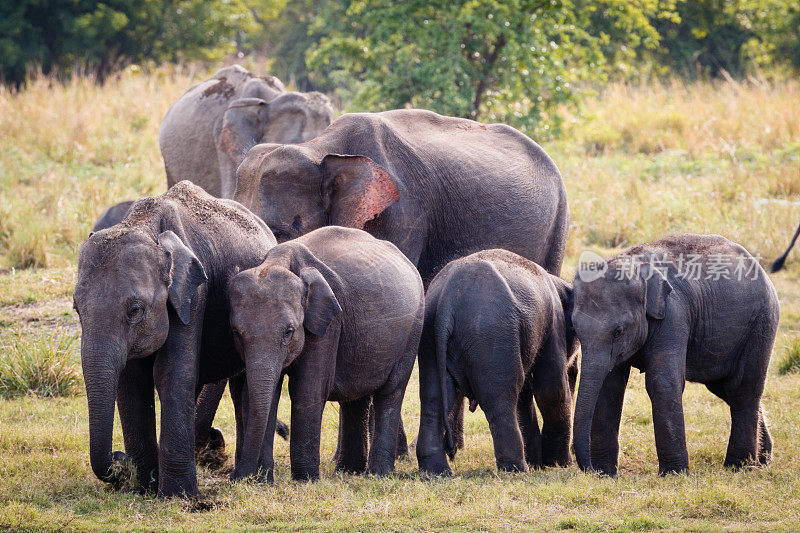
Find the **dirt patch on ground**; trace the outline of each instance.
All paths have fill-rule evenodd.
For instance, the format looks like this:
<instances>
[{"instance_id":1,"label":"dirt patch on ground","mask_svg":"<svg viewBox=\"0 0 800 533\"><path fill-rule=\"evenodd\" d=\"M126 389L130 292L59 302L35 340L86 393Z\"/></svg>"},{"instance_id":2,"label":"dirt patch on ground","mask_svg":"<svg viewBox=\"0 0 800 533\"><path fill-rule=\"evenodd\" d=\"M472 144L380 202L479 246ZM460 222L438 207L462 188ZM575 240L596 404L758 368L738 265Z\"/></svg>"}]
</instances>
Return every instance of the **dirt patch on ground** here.
<instances>
[{"instance_id":1,"label":"dirt patch on ground","mask_svg":"<svg viewBox=\"0 0 800 533\"><path fill-rule=\"evenodd\" d=\"M80 324L77 316L72 307L72 298L65 297L47 301L28 304L18 304L0 308L0 334L13 333L20 331L34 333L38 331L59 329L69 335L80 333Z\"/></svg>"}]
</instances>

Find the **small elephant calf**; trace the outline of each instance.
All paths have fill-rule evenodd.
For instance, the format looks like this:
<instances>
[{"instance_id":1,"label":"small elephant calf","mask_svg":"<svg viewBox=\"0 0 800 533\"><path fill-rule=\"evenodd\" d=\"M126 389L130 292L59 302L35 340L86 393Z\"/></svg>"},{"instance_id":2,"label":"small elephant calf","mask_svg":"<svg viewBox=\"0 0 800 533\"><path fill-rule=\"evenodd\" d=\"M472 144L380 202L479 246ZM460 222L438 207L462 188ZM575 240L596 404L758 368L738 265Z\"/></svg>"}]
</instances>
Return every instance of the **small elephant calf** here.
<instances>
[{"instance_id":1,"label":"small elephant calf","mask_svg":"<svg viewBox=\"0 0 800 533\"><path fill-rule=\"evenodd\" d=\"M646 388L652 404L655 438L660 474L688 470L682 397L686 380L702 383L730 406L732 427L724 465L736 467L752 463L766 464L771 456L772 444L760 403L779 318L779 304L775 289L761 266L743 247L717 235L682 234L635 247L607 261L606 270L579 271L574 283L575 306L572 318L583 352L574 426L576 460L581 469L617 475L618 437L624 394L631 367L644 371Z\"/></svg>"},{"instance_id":2,"label":"small elephant calf","mask_svg":"<svg viewBox=\"0 0 800 533\"><path fill-rule=\"evenodd\" d=\"M426 296L425 324L419 354L421 421L416 453L421 470L437 475L451 473L445 454L453 458L455 449L447 416L459 391L470 400L470 408L480 405L489 422L498 470L526 471L528 466L565 465L571 462L570 451L572 396L568 369L576 356L577 344L570 320L572 293L570 285L532 262L506 250L494 249L479 252L451 262L433 279ZM532 397L536 399L544 421L540 434Z\"/></svg>"},{"instance_id":3,"label":"small elephant calf","mask_svg":"<svg viewBox=\"0 0 800 533\"><path fill-rule=\"evenodd\" d=\"M232 475L232 480L252 476L271 482L273 469L272 442L283 375L288 376L291 401L290 458L293 479L315 479L319 477L321 420L325 401L340 402L340 446L336 470L384 475L393 471L403 396L415 361L424 319L424 288L417 269L393 244L375 238L361 230L332 226L319 229L273 248L260 266L238 273L229 283L230 320L238 349L245 362L249 401L242 453ZM368 442L368 415L371 398L374 405L375 432L370 449Z\"/></svg>"}]
</instances>

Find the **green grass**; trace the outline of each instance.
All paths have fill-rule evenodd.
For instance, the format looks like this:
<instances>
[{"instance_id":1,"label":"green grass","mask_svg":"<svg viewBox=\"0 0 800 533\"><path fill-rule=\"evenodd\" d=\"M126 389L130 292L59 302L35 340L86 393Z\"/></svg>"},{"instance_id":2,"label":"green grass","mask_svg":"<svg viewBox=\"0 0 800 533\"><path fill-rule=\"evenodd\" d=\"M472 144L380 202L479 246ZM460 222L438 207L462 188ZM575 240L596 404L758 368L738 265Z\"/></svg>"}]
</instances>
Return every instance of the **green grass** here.
<instances>
[{"instance_id":1,"label":"green grass","mask_svg":"<svg viewBox=\"0 0 800 533\"><path fill-rule=\"evenodd\" d=\"M39 337L23 336L21 331L4 345L0 345L0 398L12 398L28 394L43 398L48 398L75 395L82 389L82 380L79 365L75 360L77 336L66 334L57 329Z\"/></svg>"},{"instance_id":2,"label":"green grass","mask_svg":"<svg viewBox=\"0 0 800 533\"><path fill-rule=\"evenodd\" d=\"M796 373L800 372L800 336L797 335L793 336L787 336L783 347L783 351L778 368L778 373L781 375L785 375L791 373Z\"/></svg>"},{"instance_id":3,"label":"green grass","mask_svg":"<svg viewBox=\"0 0 800 533\"><path fill-rule=\"evenodd\" d=\"M800 530L800 417L800 372L779 373L782 365L800 351L800 252L791 255L785 271L772 276L781 301L781 322L763 402L774 442L774 461L768 468L732 472L722 468L730 423L728 408L701 385L688 384L683 398L691 473L663 478L658 476L650 405L642 374L632 374L623 412L619 478L603 479L579 472L575 466L513 475L497 474L488 427L481 411L466 414L466 448L455 457L453 478L429 480L419 476L415 458L397 463L397 475L384 479L334 474L330 459L335 451L337 405L331 404L325 411L322 444L322 480L310 485L290 481L288 444L276 441L276 485L230 484L224 473L200 469L200 488L212 510L199 512L182 500L167 501L109 488L95 478L89 465L86 399L82 394L46 399L27 393L0 400L0 530L154 530L263 529L292 531L387 530L526 530L644 531L655 530L730 531ZM800 82L791 80L779 84L612 86L588 101L562 140L542 142L564 173L573 218L563 277L571 279L577 257L585 247L610 255L617 249L679 231L718 232L743 244L766 265L783 251L800 217L800 166ZM111 203L165 190L165 180L156 142L158 123L172 100L206 73L157 72L151 75L126 74L100 88L78 79L63 86L36 79L23 94L0 91L0 351L0 361L18 361L22 352L59 353L68 364L78 364L77 341L65 350L57 347L80 331L71 302L78 248L98 214ZM412 439L419 424L418 382L415 372L406 395L403 418ZM226 394L217 420L232 454L235 438L233 410ZM279 416L289 420L289 400L284 394ZM113 446L122 450L122 435L117 421Z\"/></svg>"}]
</instances>

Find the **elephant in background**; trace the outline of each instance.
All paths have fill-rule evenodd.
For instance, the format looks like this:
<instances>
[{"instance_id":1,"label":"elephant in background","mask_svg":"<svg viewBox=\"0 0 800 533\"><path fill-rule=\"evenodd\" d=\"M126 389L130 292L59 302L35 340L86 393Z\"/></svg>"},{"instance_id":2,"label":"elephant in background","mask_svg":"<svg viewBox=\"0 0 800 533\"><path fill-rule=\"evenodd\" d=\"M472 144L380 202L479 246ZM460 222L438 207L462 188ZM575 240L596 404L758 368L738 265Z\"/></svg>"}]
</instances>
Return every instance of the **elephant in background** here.
<instances>
[{"instance_id":1,"label":"elephant in background","mask_svg":"<svg viewBox=\"0 0 800 533\"><path fill-rule=\"evenodd\" d=\"M800 235L800 225L799 225L793 236L788 247L784 253L780 257L776 259L771 268L771 272L775 273L782 269L784 265L785 261Z\"/></svg>"},{"instance_id":2,"label":"elephant in background","mask_svg":"<svg viewBox=\"0 0 800 533\"><path fill-rule=\"evenodd\" d=\"M97 232L115 225L125 218L134 202L135 201L125 201L112 206L106 209L97 219L92 229L92 232Z\"/></svg>"},{"instance_id":3,"label":"elephant in background","mask_svg":"<svg viewBox=\"0 0 800 533\"><path fill-rule=\"evenodd\" d=\"M106 482L118 481L111 467L114 460L126 457L112 450L115 399L119 411L127 455L135 465L140 485L145 489L156 489L161 496L183 495L192 497L198 494L195 460L194 435L195 404L201 385L231 377L231 389L237 416L237 439L243 435L243 400L247 396L242 360L237 354L230 328L226 287L237 268L257 266L276 242L268 227L244 207L230 200L215 199L194 184L184 180L159 197L138 199L122 223L91 235L81 248L73 303L82 323L81 356L89 410L90 460L95 476ZM154 388L158 391L161 407L161 436L156 440Z\"/></svg>"},{"instance_id":4,"label":"elephant in background","mask_svg":"<svg viewBox=\"0 0 800 533\"><path fill-rule=\"evenodd\" d=\"M580 380L574 418L574 448L579 468L617 475L620 422L625 390L632 366L645 373L645 387L651 402L657 455L661 474L687 471L688 463L682 396L686 381L701 383L730 406L731 431L724 465L732 467L769 462L773 446L760 403L779 320L779 297L765 272L744 248L718 235L683 234L635 247L609 260L600 277L582 279L580 271L573 284L574 306L572 321L582 347Z\"/></svg>"},{"instance_id":5,"label":"elephant in background","mask_svg":"<svg viewBox=\"0 0 800 533\"><path fill-rule=\"evenodd\" d=\"M183 180L193 181L215 197L232 198L235 188L235 170L249 149L261 142L301 143L316 137L331 123L334 111L327 97L317 92L305 93L287 91L281 81L274 77L256 77L238 64L220 69L208 80L194 85L171 106L162 121L159 133L159 144L165 164L168 186Z\"/></svg>"}]
</instances>

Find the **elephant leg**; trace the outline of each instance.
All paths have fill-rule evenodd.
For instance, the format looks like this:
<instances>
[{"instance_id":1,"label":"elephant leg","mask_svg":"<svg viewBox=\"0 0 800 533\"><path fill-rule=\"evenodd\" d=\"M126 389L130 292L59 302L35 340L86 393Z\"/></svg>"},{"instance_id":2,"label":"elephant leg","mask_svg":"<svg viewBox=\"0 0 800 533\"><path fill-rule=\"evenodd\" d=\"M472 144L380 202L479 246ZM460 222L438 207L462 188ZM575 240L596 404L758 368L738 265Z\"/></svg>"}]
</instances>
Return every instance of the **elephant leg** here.
<instances>
[{"instance_id":1,"label":"elephant leg","mask_svg":"<svg viewBox=\"0 0 800 533\"><path fill-rule=\"evenodd\" d=\"M686 443L682 396L685 385L686 340L682 343L668 344L656 342L656 346L649 349L648 363L645 374L645 386L651 401L657 454L659 462L659 471L661 475L685 472L688 468L688 455Z\"/></svg>"},{"instance_id":2,"label":"elephant leg","mask_svg":"<svg viewBox=\"0 0 800 533\"><path fill-rule=\"evenodd\" d=\"M405 385L387 393L379 392L374 395L373 400L375 411L375 433L372 440L373 445L369 451L368 472L377 476L387 475L394 470L394 466L398 435L401 416L402 402L405 391Z\"/></svg>"},{"instance_id":3,"label":"elephant leg","mask_svg":"<svg viewBox=\"0 0 800 533\"><path fill-rule=\"evenodd\" d=\"M367 396L360 399L340 404L340 415L338 453L336 464L336 470L351 473L363 473L367 466L369 437L368 432L368 419L371 404L371 397Z\"/></svg>"},{"instance_id":4,"label":"elephant leg","mask_svg":"<svg viewBox=\"0 0 800 533\"><path fill-rule=\"evenodd\" d=\"M401 418L398 430L398 436L395 453L395 458L408 457L408 443L403 422ZM369 430L370 440L374 437L375 431L375 424L374 403L370 403L368 417L369 423ZM338 451L338 444L337 446L337 453Z\"/></svg>"},{"instance_id":5,"label":"elephant leg","mask_svg":"<svg viewBox=\"0 0 800 533\"><path fill-rule=\"evenodd\" d=\"M321 426L325 401L318 392L300 384L294 383L290 377L289 389L291 402L290 449L290 461L293 480L313 481L319 479ZM310 376L309 381L314 380Z\"/></svg>"},{"instance_id":6,"label":"elephant leg","mask_svg":"<svg viewBox=\"0 0 800 533\"><path fill-rule=\"evenodd\" d=\"M517 401L517 415L521 432L523 437L525 456L526 461L529 466L533 468L540 468L544 465L542 463L541 436L537 418L533 401L533 385L531 375L526 378Z\"/></svg>"},{"instance_id":7,"label":"elephant leg","mask_svg":"<svg viewBox=\"0 0 800 533\"><path fill-rule=\"evenodd\" d=\"M593 468L605 476L616 476L618 471L619 439L619 430L625 393L630 374L631 365L623 364L616 367L606 377L598 397L595 409L591 431L591 446L590 451Z\"/></svg>"},{"instance_id":8,"label":"elephant leg","mask_svg":"<svg viewBox=\"0 0 800 533\"><path fill-rule=\"evenodd\" d=\"M448 463L445 447L444 424L445 417L449 415L450 410L443 411L444 406L450 406L455 398L455 383L449 374L445 376L446 391L441 388L435 350L431 335L423 335L419 350L418 361L419 368L420 424L416 447L416 455L420 469L426 473L436 475L448 475L452 473ZM445 395L444 402L441 395Z\"/></svg>"},{"instance_id":9,"label":"elephant leg","mask_svg":"<svg viewBox=\"0 0 800 533\"><path fill-rule=\"evenodd\" d=\"M227 379L218 382L206 384L202 386L196 401L195 430L195 457L197 463L210 468L220 468L228 458L225 452L225 442L223 434L218 428L212 427L212 423L216 414L218 406L227 385Z\"/></svg>"},{"instance_id":10,"label":"elephant leg","mask_svg":"<svg viewBox=\"0 0 800 533\"><path fill-rule=\"evenodd\" d=\"M136 468L140 489L148 491L156 491L158 487L158 445L156 435L153 368L153 357L129 360L120 377L117 400L126 453L132 460Z\"/></svg>"},{"instance_id":11,"label":"elephant leg","mask_svg":"<svg viewBox=\"0 0 800 533\"><path fill-rule=\"evenodd\" d=\"M236 426L236 447L234 460L236 465L240 464L241 460L241 454L244 447L245 421L249 413L247 407L248 400L246 391L247 387L246 374L243 372L229 379L231 395L234 407Z\"/></svg>"},{"instance_id":12,"label":"elephant leg","mask_svg":"<svg viewBox=\"0 0 800 533\"><path fill-rule=\"evenodd\" d=\"M197 345L192 346L195 335L175 335L171 333L162 349L157 352L154 369L155 383L161 403L161 435L159 441L159 495L166 497L175 496L196 497L198 493L194 448L195 391L197 380Z\"/></svg>"},{"instance_id":13,"label":"elephant leg","mask_svg":"<svg viewBox=\"0 0 800 533\"><path fill-rule=\"evenodd\" d=\"M730 404L731 419L731 432L724 463L726 467L738 468L755 463L758 459L760 450L758 440L760 429L760 406L756 403L745 404L734 403Z\"/></svg>"},{"instance_id":14,"label":"elephant leg","mask_svg":"<svg viewBox=\"0 0 800 533\"><path fill-rule=\"evenodd\" d=\"M569 379L568 370L565 366L567 359L566 348L563 343L563 339L553 335L537 356L533 373L533 390L537 406L542 416L541 455L544 466L565 466L571 463L570 447L572 423L572 392Z\"/></svg>"},{"instance_id":15,"label":"elephant leg","mask_svg":"<svg viewBox=\"0 0 800 533\"><path fill-rule=\"evenodd\" d=\"M488 387L480 386L476 388L476 398L486 416L492 437L497 467L499 471L520 472L528 471L522 436L517 418L516 401L518 396L516 387L512 384L495 382Z\"/></svg>"}]
</instances>

